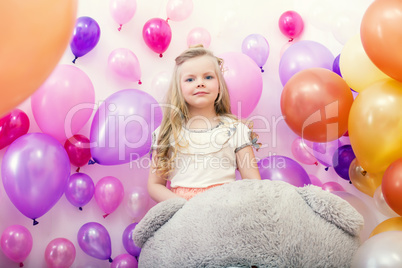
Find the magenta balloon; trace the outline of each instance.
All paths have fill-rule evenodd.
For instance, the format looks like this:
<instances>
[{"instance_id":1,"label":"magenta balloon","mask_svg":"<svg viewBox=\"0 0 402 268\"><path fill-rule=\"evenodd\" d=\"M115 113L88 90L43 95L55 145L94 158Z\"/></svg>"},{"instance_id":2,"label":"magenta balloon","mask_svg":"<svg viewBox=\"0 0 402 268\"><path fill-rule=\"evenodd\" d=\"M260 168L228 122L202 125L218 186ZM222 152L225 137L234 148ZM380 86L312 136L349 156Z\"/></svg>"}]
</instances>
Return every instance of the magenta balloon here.
<instances>
[{"instance_id":1,"label":"magenta balloon","mask_svg":"<svg viewBox=\"0 0 402 268\"><path fill-rule=\"evenodd\" d=\"M29 129L30 124L29 119L25 112L19 109L14 109L9 113L1 118L0 119L0 149L2 149L10 144L19 137L27 133Z\"/></svg>"},{"instance_id":2,"label":"magenta balloon","mask_svg":"<svg viewBox=\"0 0 402 268\"><path fill-rule=\"evenodd\" d=\"M70 162L67 154L62 145L55 139L47 134L39 133L29 133L19 138L9 146L3 158L2 167L2 177L4 188L11 201L20 212L29 218L34 220L43 215L55 205L65 191L70 173Z\"/></svg>"},{"instance_id":3,"label":"magenta balloon","mask_svg":"<svg viewBox=\"0 0 402 268\"><path fill-rule=\"evenodd\" d=\"M228 52L218 56L223 59L223 74L229 91L231 104L231 109L232 113L240 118L245 118L249 116L258 104L262 93L263 83L261 72L260 68L257 65L251 58L244 54L239 52Z\"/></svg>"},{"instance_id":4,"label":"magenta balloon","mask_svg":"<svg viewBox=\"0 0 402 268\"><path fill-rule=\"evenodd\" d=\"M280 17L278 23L279 28L282 33L286 36L293 39L294 38L299 37L302 32L304 28L304 23L301 16L296 12L294 11L285 11Z\"/></svg>"},{"instance_id":5,"label":"magenta balloon","mask_svg":"<svg viewBox=\"0 0 402 268\"><path fill-rule=\"evenodd\" d=\"M262 179L266 179L274 181L281 181L286 182L293 185L297 187L302 187L311 183L309 176L302 166L292 159L287 157L278 155L274 155L261 159L258 163L258 165L261 176Z\"/></svg>"},{"instance_id":6,"label":"magenta balloon","mask_svg":"<svg viewBox=\"0 0 402 268\"><path fill-rule=\"evenodd\" d=\"M106 213L105 217L114 211L121 203L124 197L124 189L123 185L120 180L116 178L111 176L106 176L108 177L104 177L98 181L95 187L95 191L94 196L97 203L100 208Z\"/></svg>"},{"instance_id":7,"label":"magenta balloon","mask_svg":"<svg viewBox=\"0 0 402 268\"><path fill-rule=\"evenodd\" d=\"M114 259L110 267L113 268L138 268L138 263L135 257L134 257L129 254L120 254Z\"/></svg>"},{"instance_id":8,"label":"magenta balloon","mask_svg":"<svg viewBox=\"0 0 402 268\"><path fill-rule=\"evenodd\" d=\"M298 72L305 69L314 68L324 68L332 71L332 67L334 59L334 57L330 50L323 45L317 42L313 41L306 40L302 40L292 45L286 50L281 58L279 65L279 74L282 85L284 86L291 77Z\"/></svg>"},{"instance_id":9,"label":"magenta balloon","mask_svg":"<svg viewBox=\"0 0 402 268\"><path fill-rule=\"evenodd\" d=\"M91 154L95 162L104 165L115 165L127 163L137 159L145 155L149 152L151 144L151 133L160 125L162 118L162 111L158 103L152 96L145 92L137 89L125 89L117 92L108 97L99 107L95 114L91 127L90 135L91 147Z\"/></svg>"},{"instance_id":10,"label":"magenta balloon","mask_svg":"<svg viewBox=\"0 0 402 268\"><path fill-rule=\"evenodd\" d=\"M90 140L86 137L83 135L77 134L65 141L64 146L65 149L69 157L71 164L77 167L81 167L87 164L89 163L87 162L91 159L90 144Z\"/></svg>"},{"instance_id":11,"label":"magenta balloon","mask_svg":"<svg viewBox=\"0 0 402 268\"><path fill-rule=\"evenodd\" d=\"M45 260L49 268L70 268L73 263L75 259L76 255L76 250L74 244L70 240L63 238L57 238L49 242L45 250Z\"/></svg>"},{"instance_id":12,"label":"magenta balloon","mask_svg":"<svg viewBox=\"0 0 402 268\"><path fill-rule=\"evenodd\" d=\"M250 35L249 35L243 40L242 45L242 52L254 60L254 61L260 68L263 73L264 71L262 67L266 62L268 58L270 49L267 41L262 35L258 34L252 34Z\"/></svg>"},{"instance_id":13,"label":"magenta balloon","mask_svg":"<svg viewBox=\"0 0 402 268\"><path fill-rule=\"evenodd\" d=\"M82 206L86 205L92 198L94 194L95 190L95 186L93 180L87 174L81 173L75 173L70 176L67 187L65 191L65 195L68 201L73 205L82 209Z\"/></svg>"},{"instance_id":14,"label":"magenta balloon","mask_svg":"<svg viewBox=\"0 0 402 268\"><path fill-rule=\"evenodd\" d=\"M33 245L33 240L32 236L30 232L26 227L19 225L13 225L6 228L3 232L1 238L1 247L4 254L10 259L15 262L22 263L27 257L30 253Z\"/></svg>"},{"instance_id":15,"label":"magenta balloon","mask_svg":"<svg viewBox=\"0 0 402 268\"><path fill-rule=\"evenodd\" d=\"M132 223L126 227L123 233L122 238L122 242L124 247L128 253L135 257L137 257L140 255L141 249L135 245L133 238L133 232L134 230L137 225L137 223Z\"/></svg>"},{"instance_id":16,"label":"magenta balloon","mask_svg":"<svg viewBox=\"0 0 402 268\"><path fill-rule=\"evenodd\" d=\"M111 255L112 250L111 249L111 241L110 236L107 230L104 226L99 223L95 222L88 222L81 227L78 232L77 237L78 243L81 249L88 255L98 259L105 260L109 259L109 262L112 262Z\"/></svg>"},{"instance_id":17,"label":"magenta balloon","mask_svg":"<svg viewBox=\"0 0 402 268\"><path fill-rule=\"evenodd\" d=\"M163 53L166 51L171 41L172 35L171 29L169 25L165 20L158 18L152 18L146 22L143 28L142 34L145 42L148 47L155 52L160 54L161 58Z\"/></svg>"}]
</instances>

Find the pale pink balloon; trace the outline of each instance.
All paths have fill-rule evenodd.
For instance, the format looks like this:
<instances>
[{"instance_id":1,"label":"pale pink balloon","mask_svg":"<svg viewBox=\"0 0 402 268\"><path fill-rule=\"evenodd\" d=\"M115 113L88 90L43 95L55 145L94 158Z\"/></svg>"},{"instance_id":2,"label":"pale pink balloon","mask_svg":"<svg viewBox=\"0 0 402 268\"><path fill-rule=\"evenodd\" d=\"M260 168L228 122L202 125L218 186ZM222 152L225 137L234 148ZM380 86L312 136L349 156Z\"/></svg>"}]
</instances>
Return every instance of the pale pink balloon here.
<instances>
[{"instance_id":1,"label":"pale pink balloon","mask_svg":"<svg viewBox=\"0 0 402 268\"><path fill-rule=\"evenodd\" d=\"M145 189L137 187L131 189L126 193L127 197L127 201L126 206L127 212L133 221L138 222L142 219L142 218L147 212L149 208L148 206L149 204L149 196L146 189Z\"/></svg>"},{"instance_id":2,"label":"pale pink balloon","mask_svg":"<svg viewBox=\"0 0 402 268\"><path fill-rule=\"evenodd\" d=\"M386 202L383 195L381 185L375 190L373 197L374 203L378 211L379 211L386 216L391 217L398 217L399 215L391 209L387 203Z\"/></svg>"},{"instance_id":3,"label":"pale pink balloon","mask_svg":"<svg viewBox=\"0 0 402 268\"><path fill-rule=\"evenodd\" d=\"M93 84L87 74L74 65L59 64L45 82L31 97L31 106L34 117L38 125L42 132L51 135L62 143L69 138L76 134L86 123L93 112L95 99L95 92Z\"/></svg>"},{"instance_id":4,"label":"pale pink balloon","mask_svg":"<svg viewBox=\"0 0 402 268\"><path fill-rule=\"evenodd\" d=\"M196 27L190 31L187 37L187 43L188 47L194 46L195 45L202 44L204 48L208 48L210 45L211 40L211 36L209 32L205 29L200 27Z\"/></svg>"},{"instance_id":5,"label":"pale pink balloon","mask_svg":"<svg viewBox=\"0 0 402 268\"><path fill-rule=\"evenodd\" d=\"M314 175L310 174L308 174L311 182L311 184L321 187L322 187L323 184L322 183L319 178Z\"/></svg>"},{"instance_id":6,"label":"pale pink balloon","mask_svg":"<svg viewBox=\"0 0 402 268\"><path fill-rule=\"evenodd\" d=\"M296 160L304 164L311 165L318 165L318 163L316 159L307 149L307 145L306 145L301 137L298 137L292 142L291 147L292 153Z\"/></svg>"},{"instance_id":7,"label":"pale pink balloon","mask_svg":"<svg viewBox=\"0 0 402 268\"><path fill-rule=\"evenodd\" d=\"M1 238L1 247L4 254L10 259L15 262L20 263L20 267L23 266L22 262L27 258L31 251L33 244L33 239L31 234L29 230L25 227L21 225L13 225L6 228L3 232Z\"/></svg>"},{"instance_id":8,"label":"pale pink balloon","mask_svg":"<svg viewBox=\"0 0 402 268\"><path fill-rule=\"evenodd\" d=\"M130 81L138 81L139 84L141 84L140 77L141 79L141 71L139 62L137 57L130 49L124 48L118 48L113 50L110 54L108 58L108 65L111 70L120 77Z\"/></svg>"},{"instance_id":9,"label":"pale pink balloon","mask_svg":"<svg viewBox=\"0 0 402 268\"><path fill-rule=\"evenodd\" d=\"M329 181L331 182L327 182L321 185L321 188L326 191L330 192L339 191L345 191L343 187L338 183L337 182Z\"/></svg>"},{"instance_id":10,"label":"pale pink balloon","mask_svg":"<svg viewBox=\"0 0 402 268\"><path fill-rule=\"evenodd\" d=\"M107 176L99 180L96 184L94 196L97 203L101 210L105 212L104 218L108 216L111 213L116 210L123 200L124 196L124 187L120 180L111 176Z\"/></svg>"},{"instance_id":11,"label":"pale pink balloon","mask_svg":"<svg viewBox=\"0 0 402 268\"><path fill-rule=\"evenodd\" d=\"M120 31L122 27L122 25L128 23L133 17L136 11L137 5L136 0L110 0L110 4L109 7L111 14L113 18L120 26L118 29Z\"/></svg>"},{"instance_id":12,"label":"pale pink balloon","mask_svg":"<svg viewBox=\"0 0 402 268\"><path fill-rule=\"evenodd\" d=\"M74 244L69 240L65 238L56 238L49 242L45 250L45 260L49 268L69 268L74 262L76 255L76 250Z\"/></svg>"},{"instance_id":13,"label":"pale pink balloon","mask_svg":"<svg viewBox=\"0 0 402 268\"><path fill-rule=\"evenodd\" d=\"M192 0L169 0L167 4L166 10L168 19L174 21L181 21L189 17L191 14L193 10L193 4Z\"/></svg>"}]
</instances>

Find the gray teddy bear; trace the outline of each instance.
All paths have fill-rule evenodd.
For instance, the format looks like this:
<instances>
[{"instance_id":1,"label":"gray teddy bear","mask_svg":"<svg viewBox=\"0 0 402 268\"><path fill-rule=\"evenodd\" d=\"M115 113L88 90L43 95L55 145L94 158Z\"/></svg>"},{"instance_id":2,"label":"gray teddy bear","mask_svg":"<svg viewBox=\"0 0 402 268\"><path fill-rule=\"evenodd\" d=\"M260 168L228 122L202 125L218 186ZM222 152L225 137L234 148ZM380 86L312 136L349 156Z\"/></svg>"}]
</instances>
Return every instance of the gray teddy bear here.
<instances>
[{"instance_id":1,"label":"gray teddy bear","mask_svg":"<svg viewBox=\"0 0 402 268\"><path fill-rule=\"evenodd\" d=\"M310 185L298 188L285 182L264 180L242 180L213 188L187 201L181 198L170 199L153 206L136 227L133 234L135 244L143 249L139 257L139 267L150 268L165 267L308 267L350 267L352 257L360 244L359 233L363 226L363 217L345 200L316 186Z\"/></svg>"}]
</instances>

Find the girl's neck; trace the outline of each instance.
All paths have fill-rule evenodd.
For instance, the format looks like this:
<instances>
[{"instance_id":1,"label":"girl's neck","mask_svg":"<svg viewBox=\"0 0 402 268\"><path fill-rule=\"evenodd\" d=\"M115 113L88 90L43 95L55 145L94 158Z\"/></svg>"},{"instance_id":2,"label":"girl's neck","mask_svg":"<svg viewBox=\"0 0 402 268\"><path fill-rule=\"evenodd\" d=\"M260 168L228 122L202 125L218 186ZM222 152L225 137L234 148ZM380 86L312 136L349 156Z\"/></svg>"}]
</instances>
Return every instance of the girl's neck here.
<instances>
[{"instance_id":1,"label":"girl's neck","mask_svg":"<svg viewBox=\"0 0 402 268\"><path fill-rule=\"evenodd\" d=\"M186 128L191 129L207 129L212 128L219 124L220 120L219 121L219 117L215 112L215 111L207 113L205 111L201 113L193 113L195 112L190 113L189 119L186 123Z\"/></svg>"}]
</instances>

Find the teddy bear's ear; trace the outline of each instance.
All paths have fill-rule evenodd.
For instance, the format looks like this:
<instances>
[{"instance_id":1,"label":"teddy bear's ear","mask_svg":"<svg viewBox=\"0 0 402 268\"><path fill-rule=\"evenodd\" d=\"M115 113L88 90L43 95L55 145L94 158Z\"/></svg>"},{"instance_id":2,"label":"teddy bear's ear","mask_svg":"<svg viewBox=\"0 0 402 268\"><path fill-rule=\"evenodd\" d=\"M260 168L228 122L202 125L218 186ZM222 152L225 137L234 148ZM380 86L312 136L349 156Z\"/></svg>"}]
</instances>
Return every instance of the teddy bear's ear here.
<instances>
[{"instance_id":1,"label":"teddy bear's ear","mask_svg":"<svg viewBox=\"0 0 402 268\"><path fill-rule=\"evenodd\" d=\"M353 236L358 236L364 224L364 219L348 202L332 193L323 190L319 187L312 185L306 185L308 186L296 188L299 194L300 194L307 204L311 207L313 211L320 215L321 217L347 232Z\"/></svg>"},{"instance_id":2,"label":"teddy bear's ear","mask_svg":"<svg viewBox=\"0 0 402 268\"><path fill-rule=\"evenodd\" d=\"M187 201L183 198L173 198L159 203L150 209L144 217L136 226L133 233L133 238L134 242L138 247L142 247L149 238L176 213Z\"/></svg>"}]
</instances>

